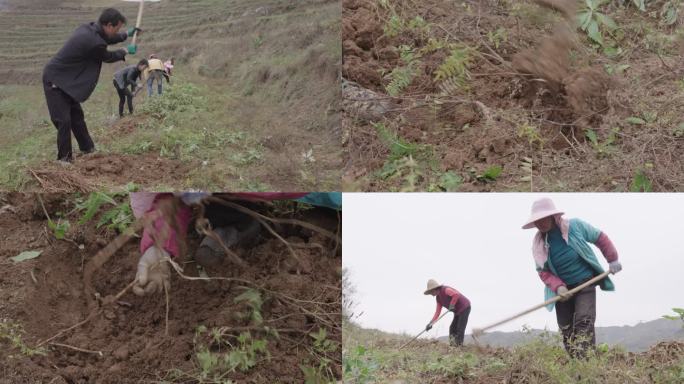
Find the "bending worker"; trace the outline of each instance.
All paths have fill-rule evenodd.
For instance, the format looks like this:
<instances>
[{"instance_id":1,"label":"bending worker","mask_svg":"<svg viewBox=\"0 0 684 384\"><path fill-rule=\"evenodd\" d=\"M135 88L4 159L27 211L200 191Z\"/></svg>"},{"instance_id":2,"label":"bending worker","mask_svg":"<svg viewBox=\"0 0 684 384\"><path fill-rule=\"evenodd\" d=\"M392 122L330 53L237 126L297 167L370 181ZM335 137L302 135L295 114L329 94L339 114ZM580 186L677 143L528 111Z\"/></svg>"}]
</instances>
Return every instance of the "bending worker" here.
<instances>
[{"instance_id":1,"label":"bending worker","mask_svg":"<svg viewBox=\"0 0 684 384\"><path fill-rule=\"evenodd\" d=\"M153 96L153 84L155 80L157 83L157 87L158 95L162 95L163 89L163 78L168 76L165 70L165 67L162 61L154 54L151 54L148 60L148 67L145 73L147 84L148 96Z\"/></svg>"},{"instance_id":2,"label":"bending worker","mask_svg":"<svg viewBox=\"0 0 684 384\"><path fill-rule=\"evenodd\" d=\"M452 287L438 284L436 280L430 279L427 284L427 289L423 294L435 296L436 302L436 310L432 319L425 328L426 332L431 329L434 323L439 318L443 306L455 314L449 329L449 343L454 346L459 346L463 345L465 330L471 309L471 305L469 299Z\"/></svg>"},{"instance_id":3,"label":"bending worker","mask_svg":"<svg viewBox=\"0 0 684 384\"><path fill-rule=\"evenodd\" d=\"M115 73L113 83L119 97L119 118L123 117L124 103L128 104L129 113L133 115L133 105L132 100L138 86L138 79L140 79L143 71L147 68L148 64L147 59L142 59L135 65L131 65L123 68Z\"/></svg>"}]
</instances>

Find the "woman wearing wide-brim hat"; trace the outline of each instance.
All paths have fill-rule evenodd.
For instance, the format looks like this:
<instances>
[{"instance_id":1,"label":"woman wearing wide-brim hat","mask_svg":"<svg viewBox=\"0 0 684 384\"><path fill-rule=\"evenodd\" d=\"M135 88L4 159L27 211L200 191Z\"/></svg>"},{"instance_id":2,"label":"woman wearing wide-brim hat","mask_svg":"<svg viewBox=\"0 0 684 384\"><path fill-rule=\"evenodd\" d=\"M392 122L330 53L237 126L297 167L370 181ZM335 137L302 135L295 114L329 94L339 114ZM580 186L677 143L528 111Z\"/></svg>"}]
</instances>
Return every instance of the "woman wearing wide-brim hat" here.
<instances>
[{"instance_id":1,"label":"woman wearing wide-brim hat","mask_svg":"<svg viewBox=\"0 0 684 384\"><path fill-rule=\"evenodd\" d=\"M566 351L573 357L585 357L588 350L595 346L596 292L595 285L584 288L572 296L568 295L568 291L604 272L589 244L594 244L609 263L609 271L614 274L622 269L616 249L606 234L580 219L564 219L564 212L556 208L552 200L548 198L542 198L533 203L530 216L522 228L527 229L535 228L539 229L533 240L533 256L539 276L545 285L545 300L557 295L562 296L559 301L548 306L549 311L553 310L555 304L557 321L562 334ZM615 289L611 280L607 277L598 283L602 290L611 292Z\"/></svg>"},{"instance_id":2,"label":"woman wearing wide-brim hat","mask_svg":"<svg viewBox=\"0 0 684 384\"><path fill-rule=\"evenodd\" d=\"M471 307L470 300L454 288L444 285L439 284L436 280L430 279L427 284L427 288L424 294L435 296L437 305L435 313L432 319L425 328L426 332L431 329L433 324L439 317L443 306L454 313L454 317L449 328L449 340L451 345L459 346L463 344L464 336Z\"/></svg>"}]
</instances>

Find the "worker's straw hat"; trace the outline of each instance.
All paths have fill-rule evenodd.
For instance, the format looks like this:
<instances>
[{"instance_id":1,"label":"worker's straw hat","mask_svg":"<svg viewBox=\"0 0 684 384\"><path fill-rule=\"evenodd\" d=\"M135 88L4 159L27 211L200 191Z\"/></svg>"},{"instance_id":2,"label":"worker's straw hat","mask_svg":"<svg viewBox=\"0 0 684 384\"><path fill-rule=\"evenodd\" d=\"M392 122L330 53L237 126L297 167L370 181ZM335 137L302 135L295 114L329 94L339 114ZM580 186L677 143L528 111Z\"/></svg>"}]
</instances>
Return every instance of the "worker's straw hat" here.
<instances>
[{"instance_id":1,"label":"worker's straw hat","mask_svg":"<svg viewBox=\"0 0 684 384\"><path fill-rule=\"evenodd\" d=\"M442 285L437 282L437 281L433 279L429 279L427 283L427 289L424 293L425 295L429 295L431 291L442 286Z\"/></svg>"},{"instance_id":2,"label":"worker's straw hat","mask_svg":"<svg viewBox=\"0 0 684 384\"><path fill-rule=\"evenodd\" d=\"M535 226L534 222L549 216L558 215L558 214L562 215L565 213L556 208L553 202L550 198L544 198L537 200L533 203L530 216L527 221L525 225L522 226L523 229L527 229L534 228Z\"/></svg>"}]
</instances>

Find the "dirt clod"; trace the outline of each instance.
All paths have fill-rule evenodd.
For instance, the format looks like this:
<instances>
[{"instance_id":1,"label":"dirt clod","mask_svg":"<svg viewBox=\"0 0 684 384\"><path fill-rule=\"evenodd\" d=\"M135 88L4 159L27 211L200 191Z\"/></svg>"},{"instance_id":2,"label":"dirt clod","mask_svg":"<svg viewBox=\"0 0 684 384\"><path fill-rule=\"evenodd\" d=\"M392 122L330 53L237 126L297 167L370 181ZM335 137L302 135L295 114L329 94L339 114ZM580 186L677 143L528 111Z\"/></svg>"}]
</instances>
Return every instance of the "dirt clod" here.
<instances>
[{"instance_id":1,"label":"dirt clod","mask_svg":"<svg viewBox=\"0 0 684 384\"><path fill-rule=\"evenodd\" d=\"M118 359L119 360L125 360L128 358L129 354L129 350L127 345L122 345L113 352L114 357Z\"/></svg>"}]
</instances>

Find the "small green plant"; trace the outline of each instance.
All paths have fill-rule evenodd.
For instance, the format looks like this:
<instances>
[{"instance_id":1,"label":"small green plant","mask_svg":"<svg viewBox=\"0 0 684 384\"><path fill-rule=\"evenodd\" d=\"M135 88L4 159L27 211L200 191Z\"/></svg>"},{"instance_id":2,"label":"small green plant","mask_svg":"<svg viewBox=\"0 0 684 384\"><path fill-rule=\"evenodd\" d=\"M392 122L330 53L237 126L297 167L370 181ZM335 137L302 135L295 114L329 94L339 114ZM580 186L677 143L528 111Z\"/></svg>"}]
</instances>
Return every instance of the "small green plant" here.
<instances>
[{"instance_id":1,"label":"small green plant","mask_svg":"<svg viewBox=\"0 0 684 384\"><path fill-rule=\"evenodd\" d=\"M103 213L97 225L97 228L104 226L110 229L114 229L120 233L122 233L134 222L134 217L131 206L125 202L116 205L111 209Z\"/></svg>"},{"instance_id":2,"label":"small green plant","mask_svg":"<svg viewBox=\"0 0 684 384\"><path fill-rule=\"evenodd\" d=\"M538 145L542 146L544 142L540 132L539 127L531 125L527 123L523 123L518 129L518 137L525 138L530 145Z\"/></svg>"},{"instance_id":3,"label":"small green plant","mask_svg":"<svg viewBox=\"0 0 684 384\"><path fill-rule=\"evenodd\" d=\"M508 33L507 29L503 27L499 27L494 31L489 31L487 34L487 38L490 44L494 45L495 49L499 49L502 43L508 42Z\"/></svg>"},{"instance_id":4,"label":"small green plant","mask_svg":"<svg viewBox=\"0 0 684 384\"><path fill-rule=\"evenodd\" d=\"M446 39L442 40L430 37L425 45L419 50L419 54L422 55L434 52L445 48L449 46L449 44Z\"/></svg>"},{"instance_id":5,"label":"small green plant","mask_svg":"<svg viewBox=\"0 0 684 384\"><path fill-rule=\"evenodd\" d=\"M80 199L76 201L76 211L84 211L78 222L79 225L83 225L93 219L102 207L109 205L114 206L102 214L96 225L97 229L105 226L109 229L114 229L121 233L133 223L134 219L133 213L131 208L127 201L119 203L115 198L117 197L126 196L128 192L132 192L138 188L135 184L128 184L126 187L126 192L117 193L91 192L85 200Z\"/></svg>"},{"instance_id":6,"label":"small green plant","mask_svg":"<svg viewBox=\"0 0 684 384\"><path fill-rule=\"evenodd\" d=\"M406 192L415 191L420 188L417 187L429 179L425 176L430 173L430 168L434 169L436 166L433 161L433 148L429 145L409 142L402 138L396 133L390 130L381 123L374 123L373 125L377 132L379 139L389 150L388 158L381 169L377 171L377 176L387 181L398 180L400 186L398 190ZM457 180L457 175L453 174L446 174L439 182L443 188L456 188ZM427 187L433 189L441 187L433 184Z\"/></svg>"},{"instance_id":7,"label":"small green plant","mask_svg":"<svg viewBox=\"0 0 684 384\"><path fill-rule=\"evenodd\" d=\"M252 44L255 49L257 49L261 47L264 41L263 37L260 35L258 35L253 39Z\"/></svg>"},{"instance_id":8,"label":"small green plant","mask_svg":"<svg viewBox=\"0 0 684 384\"><path fill-rule=\"evenodd\" d=\"M318 332L314 333L310 333L309 335L313 340L313 344L315 351L321 354L331 353L337 350L337 343L331 340L327 339L327 330L324 328L320 328Z\"/></svg>"},{"instance_id":9,"label":"small green plant","mask_svg":"<svg viewBox=\"0 0 684 384\"><path fill-rule=\"evenodd\" d=\"M343 375L348 382L362 384L373 382L375 381L375 374L380 368L378 364L373 357L370 351L363 346L359 345L349 351L343 352Z\"/></svg>"},{"instance_id":10,"label":"small green plant","mask_svg":"<svg viewBox=\"0 0 684 384\"><path fill-rule=\"evenodd\" d=\"M488 168L480 175L476 176L477 179L484 182L491 182L496 181L496 180L501 174L503 170L502 166L496 165L495 165Z\"/></svg>"},{"instance_id":11,"label":"small green plant","mask_svg":"<svg viewBox=\"0 0 684 384\"><path fill-rule=\"evenodd\" d=\"M590 39L602 46L606 45L601 28L609 32L617 29L617 24L607 15L601 12L600 8L611 1L609 0L585 0L584 5L578 13L578 21L580 29L585 32Z\"/></svg>"},{"instance_id":12,"label":"small green plant","mask_svg":"<svg viewBox=\"0 0 684 384\"><path fill-rule=\"evenodd\" d=\"M391 131L382 123L372 123L372 124L376 131L380 140L390 151L388 159L391 161L399 159L408 156L415 156L420 148L418 144L408 142L395 133Z\"/></svg>"},{"instance_id":13,"label":"small green plant","mask_svg":"<svg viewBox=\"0 0 684 384\"><path fill-rule=\"evenodd\" d=\"M52 231L55 238L59 240L62 240L66 238L66 234L70 227L70 222L66 219L58 218L56 223L49 218L48 219L48 228Z\"/></svg>"},{"instance_id":14,"label":"small green plant","mask_svg":"<svg viewBox=\"0 0 684 384\"><path fill-rule=\"evenodd\" d=\"M684 122L683 122L678 125L678 126L674 128L672 132L673 136L677 138L681 138L684 137Z\"/></svg>"},{"instance_id":15,"label":"small green plant","mask_svg":"<svg viewBox=\"0 0 684 384\"><path fill-rule=\"evenodd\" d=\"M145 153L153 149L153 143L148 140L144 140L140 141L137 141L123 148L123 152L130 154L140 154Z\"/></svg>"},{"instance_id":16,"label":"small green plant","mask_svg":"<svg viewBox=\"0 0 684 384\"><path fill-rule=\"evenodd\" d=\"M142 112L150 115L159 120L164 120L173 116L175 112L187 115L191 113L204 110L206 103L201 93L199 88L191 84L181 82L176 84L164 93L164 97L157 97L147 98L141 109Z\"/></svg>"},{"instance_id":17,"label":"small green plant","mask_svg":"<svg viewBox=\"0 0 684 384\"><path fill-rule=\"evenodd\" d=\"M102 192L93 192L88 195L87 200L81 201L77 201L76 208L77 211L84 211L83 215L77 224L82 225L89 221L93 219L94 217L99 211L102 206L106 204L115 205L117 204L113 197L106 193Z\"/></svg>"},{"instance_id":18,"label":"small green plant","mask_svg":"<svg viewBox=\"0 0 684 384\"><path fill-rule=\"evenodd\" d=\"M663 318L676 321L681 319L683 328L684 326L684 308L672 308L672 309L675 314L676 315L664 315Z\"/></svg>"},{"instance_id":19,"label":"small green plant","mask_svg":"<svg viewBox=\"0 0 684 384\"><path fill-rule=\"evenodd\" d=\"M464 354L464 355L448 359L439 359L427 362L424 368L426 372L430 372L445 376L453 380L460 380L467 379L473 366L475 366L477 362L476 358L470 354Z\"/></svg>"},{"instance_id":20,"label":"small green plant","mask_svg":"<svg viewBox=\"0 0 684 384\"><path fill-rule=\"evenodd\" d=\"M390 9L390 0L378 0L379 5L384 9Z\"/></svg>"},{"instance_id":21,"label":"small green plant","mask_svg":"<svg viewBox=\"0 0 684 384\"><path fill-rule=\"evenodd\" d=\"M263 303L263 299L260 292L254 289L243 287L244 292L233 299L234 303L243 303L247 305L250 309L250 313L248 315L250 322L255 325L260 325L263 321L261 310Z\"/></svg>"},{"instance_id":22,"label":"small green plant","mask_svg":"<svg viewBox=\"0 0 684 384\"><path fill-rule=\"evenodd\" d=\"M463 182L463 177L452 171L448 171L443 173L438 177L437 181L429 186L428 189L429 192L453 192L457 191Z\"/></svg>"},{"instance_id":23,"label":"small green plant","mask_svg":"<svg viewBox=\"0 0 684 384\"><path fill-rule=\"evenodd\" d=\"M604 64L604 69L607 74L612 75L617 74L621 74L631 67L631 65L627 64Z\"/></svg>"},{"instance_id":24,"label":"small green plant","mask_svg":"<svg viewBox=\"0 0 684 384\"><path fill-rule=\"evenodd\" d=\"M383 31L386 36L391 37L395 37L399 35L405 27L405 22L402 18L395 14L392 14L383 27Z\"/></svg>"},{"instance_id":25,"label":"small green plant","mask_svg":"<svg viewBox=\"0 0 684 384\"><path fill-rule=\"evenodd\" d=\"M677 81L678 84L679 90L684 92L684 78L681 79Z\"/></svg>"},{"instance_id":26,"label":"small green plant","mask_svg":"<svg viewBox=\"0 0 684 384\"><path fill-rule=\"evenodd\" d=\"M585 132L585 135L592 145L594 149L597 153L599 157L603 157L609 155L615 151L614 143L616 142L619 132L619 128L613 128L607 138L601 143L595 131L591 129L587 129Z\"/></svg>"},{"instance_id":27,"label":"small green plant","mask_svg":"<svg viewBox=\"0 0 684 384\"><path fill-rule=\"evenodd\" d=\"M653 123L657 121L658 116L657 112L648 110L642 113L642 116L646 123Z\"/></svg>"},{"instance_id":28,"label":"small green plant","mask_svg":"<svg viewBox=\"0 0 684 384\"><path fill-rule=\"evenodd\" d=\"M679 12L681 8L681 0L670 0L664 2L659 13L660 17L660 22L662 25L671 26L676 24L678 20L679 16Z\"/></svg>"},{"instance_id":29,"label":"small green plant","mask_svg":"<svg viewBox=\"0 0 684 384\"><path fill-rule=\"evenodd\" d=\"M263 155L260 148L248 148L245 152L233 154L231 157L231 160L240 166L246 166L257 162L262 159Z\"/></svg>"},{"instance_id":30,"label":"small green plant","mask_svg":"<svg viewBox=\"0 0 684 384\"><path fill-rule=\"evenodd\" d=\"M318 364L312 365L307 365L303 364L299 366L305 376L305 384L322 384L335 382L335 376L330 365L334 361L327 356L338 349L338 343L327 338L327 332L325 328L320 328L317 333L310 333L309 335L313 340L313 350L311 354L313 359Z\"/></svg>"},{"instance_id":31,"label":"small green plant","mask_svg":"<svg viewBox=\"0 0 684 384\"><path fill-rule=\"evenodd\" d=\"M401 180L399 191L404 192L412 192L417 190L419 185L424 177L423 169L415 159L410 155L399 159L385 162L385 163L379 172L379 177L389 180L396 179Z\"/></svg>"},{"instance_id":32,"label":"small green plant","mask_svg":"<svg viewBox=\"0 0 684 384\"><path fill-rule=\"evenodd\" d=\"M27 357L30 357L36 355L46 355L46 350L41 347L35 349L27 346L23 340L24 329L20 325L7 319L0 319L0 342L4 342L8 343L10 348L19 350L20 355ZM21 356L9 354L8 358L16 358Z\"/></svg>"},{"instance_id":33,"label":"small green plant","mask_svg":"<svg viewBox=\"0 0 684 384\"><path fill-rule=\"evenodd\" d=\"M606 343L601 343L596 346L596 352L601 354L605 354L609 352L610 350L610 348L608 344Z\"/></svg>"},{"instance_id":34,"label":"small green plant","mask_svg":"<svg viewBox=\"0 0 684 384\"><path fill-rule=\"evenodd\" d=\"M242 332L236 339L237 343L230 343L221 330L216 328L209 330L204 326L199 326L194 335L195 353L195 359L198 371L196 375L200 382L217 382L222 383L226 382L224 378L227 374L238 371L245 372L250 370L263 360L270 360L270 354L267 348L268 342L264 339L254 339L250 332Z\"/></svg>"},{"instance_id":35,"label":"small green plant","mask_svg":"<svg viewBox=\"0 0 684 384\"><path fill-rule=\"evenodd\" d=\"M419 34L421 36L428 36L430 33L430 27L428 23L419 15L418 15L412 19L408 22L408 29L414 32Z\"/></svg>"},{"instance_id":36,"label":"small green plant","mask_svg":"<svg viewBox=\"0 0 684 384\"><path fill-rule=\"evenodd\" d=\"M648 178L643 169L639 169L636 173L633 178L632 183L631 181L630 191L635 192L652 192L652 186L651 182Z\"/></svg>"},{"instance_id":37,"label":"small green plant","mask_svg":"<svg viewBox=\"0 0 684 384\"><path fill-rule=\"evenodd\" d=\"M429 35L430 27L426 20L425 20L419 15L415 16L414 18L407 21L398 15L392 6L386 3L384 7L390 10L391 15L385 23L383 27L383 32L386 36L391 38L396 37L406 31L408 31L419 34L421 36L425 36Z\"/></svg>"},{"instance_id":38,"label":"small green plant","mask_svg":"<svg viewBox=\"0 0 684 384\"><path fill-rule=\"evenodd\" d=\"M632 2L640 11L645 12L646 10L646 4L647 0L631 0Z\"/></svg>"},{"instance_id":39,"label":"small green plant","mask_svg":"<svg viewBox=\"0 0 684 384\"><path fill-rule=\"evenodd\" d=\"M253 339L249 332L243 332L238 337L238 346L228 354L227 360L230 365L231 369L236 369L242 371L247 371L256 365L260 357L264 356L267 360L270 359L270 355L267 349L267 341L260 339Z\"/></svg>"},{"instance_id":40,"label":"small green plant","mask_svg":"<svg viewBox=\"0 0 684 384\"><path fill-rule=\"evenodd\" d=\"M626 122L633 125L644 125L647 123L646 120L643 119L639 117L632 116L625 119Z\"/></svg>"}]
</instances>

